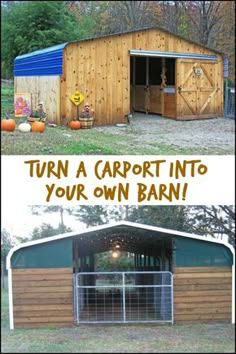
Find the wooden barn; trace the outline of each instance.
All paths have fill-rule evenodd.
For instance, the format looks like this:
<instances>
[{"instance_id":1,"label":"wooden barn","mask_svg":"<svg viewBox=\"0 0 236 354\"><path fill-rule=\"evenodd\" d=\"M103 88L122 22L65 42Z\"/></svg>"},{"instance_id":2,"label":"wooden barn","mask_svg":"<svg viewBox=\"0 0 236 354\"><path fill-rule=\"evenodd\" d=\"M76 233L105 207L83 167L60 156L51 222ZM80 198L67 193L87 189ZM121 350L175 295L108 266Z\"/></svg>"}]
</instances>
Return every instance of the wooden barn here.
<instances>
[{"instance_id":1,"label":"wooden barn","mask_svg":"<svg viewBox=\"0 0 236 354\"><path fill-rule=\"evenodd\" d=\"M83 323L139 323L143 322L162 323L218 322L223 321L234 323L235 279L234 248L227 243L218 241L208 236L200 236L168 229L123 221L116 223L99 226L65 234L27 242L14 247L9 253L7 259L9 295L10 328L49 326L70 326ZM118 260L122 252L127 252L126 256L132 258L132 269L118 269L111 271L97 266L97 256L104 252L113 258L113 264Z\"/></svg>"},{"instance_id":2,"label":"wooden barn","mask_svg":"<svg viewBox=\"0 0 236 354\"><path fill-rule=\"evenodd\" d=\"M127 122L126 115L130 112L136 112L153 113L174 119L189 120L218 117L223 115L223 70L224 60L221 53L176 35L166 30L155 28L149 28L139 30L61 44L16 57L14 63L14 87L15 93L27 93L31 94L32 107L37 107L39 101L43 101L47 111L49 121L60 125L64 125L74 118L82 108L82 99L90 104L94 111L95 125L110 125ZM79 106L72 102L71 98L76 97L77 103L81 102Z\"/></svg>"}]
</instances>

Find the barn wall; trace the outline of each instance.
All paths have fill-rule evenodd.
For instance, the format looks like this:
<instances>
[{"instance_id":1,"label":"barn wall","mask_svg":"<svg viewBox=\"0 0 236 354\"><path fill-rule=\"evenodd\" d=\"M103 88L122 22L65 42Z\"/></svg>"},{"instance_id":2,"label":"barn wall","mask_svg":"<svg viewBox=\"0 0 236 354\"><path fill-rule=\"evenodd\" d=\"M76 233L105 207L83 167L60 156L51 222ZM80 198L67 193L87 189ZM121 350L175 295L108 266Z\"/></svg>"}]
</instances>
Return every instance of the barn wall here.
<instances>
[{"instance_id":1,"label":"barn wall","mask_svg":"<svg viewBox=\"0 0 236 354\"><path fill-rule=\"evenodd\" d=\"M13 302L14 324L15 328L24 327L42 327L51 325L60 326L73 325L73 298L72 269L68 268L38 268L34 269L12 269L13 291Z\"/></svg>"},{"instance_id":2,"label":"barn wall","mask_svg":"<svg viewBox=\"0 0 236 354\"><path fill-rule=\"evenodd\" d=\"M39 101L43 101L45 109L47 113L47 121L56 123L57 124L61 124L60 121L60 76L16 76L14 79L14 93L31 93L31 106L33 110L37 109Z\"/></svg>"},{"instance_id":3,"label":"barn wall","mask_svg":"<svg viewBox=\"0 0 236 354\"><path fill-rule=\"evenodd\" d=\"M176 323L194 322L227 321L231 321L232 301L232 274L231 267L176 267L174 270L174 318Z\"/></svg>"},{"instance_id":4,"label":"barn wall","mask_svg":"<svg viewBox=\"0 0 236 354\"><path fill-rule=\"evenodd\" d=\"M76 107L70 100L70 96L77 90L83 93L93 108L95 113L95 125L113 124L124 121L124 115L130 111L130 61L129 50L134 49L197 53L204 54L216 54L214 52L197 45L176 37L169 33L154 29L151 29L119 35L72 43L66 46L64 53L64 73L61 77L61 116L62 122L68 121L74 117L77 113ZM216 80L222 80L218 75ZM220 65L216 72L220 72ZM221 89L221 81L218 84ZM82 103L78 110L82 110L81 109Z\"/></svg>"}]
</instances>

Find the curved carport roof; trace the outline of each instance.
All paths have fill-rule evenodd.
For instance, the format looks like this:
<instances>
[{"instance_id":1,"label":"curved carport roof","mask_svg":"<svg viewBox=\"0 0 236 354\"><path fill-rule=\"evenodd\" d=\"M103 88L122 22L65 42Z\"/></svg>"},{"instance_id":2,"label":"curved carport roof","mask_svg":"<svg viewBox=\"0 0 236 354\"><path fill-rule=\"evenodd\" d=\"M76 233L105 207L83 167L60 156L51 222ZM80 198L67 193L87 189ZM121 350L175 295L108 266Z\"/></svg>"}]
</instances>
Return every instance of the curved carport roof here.
<instances>
[{"instance_id":1,"label":"curved carport roof","mask_svg":"<svg viewBox=\"0 0 236 354\"><path fill-rule=\"evenodd\" d=\"M118 243L121 251L126 251L136 253L140 253L144 251L151 255L156 254L156 250L163 242L166 248L171 247L171 243L174 236L195 239L208 242L221 244L229 248L234 258L234 250L232 246L226 242L219 241L209 236L201 236L184 232L153 226L130 222L124 221L120 222L112 223L72 232L28 242L18 245L11 249L7 257L7 269L11 269L11 259L14 253L18 250L27 247L32 247L39 244L70 238L78 241L79 249L79 253L85 255L108 251ZM154 239L155 241L155 248L154 245Z\"/></svg>"}]
</instances>

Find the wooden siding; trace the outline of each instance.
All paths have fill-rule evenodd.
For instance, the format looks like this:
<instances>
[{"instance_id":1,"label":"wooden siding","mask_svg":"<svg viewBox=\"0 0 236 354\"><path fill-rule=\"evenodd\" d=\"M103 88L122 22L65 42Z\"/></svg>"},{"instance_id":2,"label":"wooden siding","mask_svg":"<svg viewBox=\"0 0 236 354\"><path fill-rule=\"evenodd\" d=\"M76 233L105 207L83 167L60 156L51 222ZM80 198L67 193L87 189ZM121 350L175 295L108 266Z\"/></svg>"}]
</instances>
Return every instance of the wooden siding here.
<instances>
[{"instance_id":1,"label":"wooden siding","mask_svg":"<svg viewBox=\"0 0 236 354\"><path fill-rule=\"evenodd\" d=\"M70 101L70 97L77 89L85 95L85 101L88 101L94 109L95 125L113 124L125 121L124 116L131 110L130 93L130 60L129 49L135 49L197 53L204 54L214 54L216 53L198 45L176 37L169 33L160 30L152 29L140 31L79 42L71 43L64 49L64 73L61 77L61 122L64 124L73 118L77 113L77 107ZM191 112L186 111L182 116L183 109L181 103L177 100L178 114L179 118L184 117L199 118L206 115L213 116L222 115L223 91L222 66L222 58L218 54L218 63L214 64L216 68L213 76L214 84L218 91L214 93L214 100L206 104L209 94L205 92L201 93L199 100L202 111L200 115L195 115ZM178 81L183 82L187 68L178 72ZM173 113L174 105L172 103L171 116L177 115ZM82 109L83 103L78 110Z\"/></svg>"},{"instance_id":2,"label":"wooden siding","mask_svg":"<svg viewBox=\"0 0 236 354\"><path fill-rule=\"evenodd\" d=\"M52 325L55 326L64 326L73 325L73 294L72 273L72 269L66 268L46 268L34 269L13 269L12 273L13 289L13 301L14 323L15 328L22 327L39 327Z\"/></svg>"},{"instance_id":3,"label":"wooden siding","mask_svg":"<svg viewBox=\"0 0 236 354\"><path fill-rule=\"evenodd\" d=\"M176 267L174 270L174 317L176 323L197 322L224 321L231 321L232 301L232 273L230 267Z\"/></svg>"},{"instance_id":4,"label":"wooden siding","mask_svg":"<svg viewBox=\"0 0 236 354\"><path fill-rule=\"evenodd\" d=\"M33 110L37 109L40 101L44 101L44 106L47 113L47 121L56 123L61 125L60 118L60 76L43 76L21 77L19 76L14 78L14 93L31 93L31 106Z\"/></svg>"}]
</instances>

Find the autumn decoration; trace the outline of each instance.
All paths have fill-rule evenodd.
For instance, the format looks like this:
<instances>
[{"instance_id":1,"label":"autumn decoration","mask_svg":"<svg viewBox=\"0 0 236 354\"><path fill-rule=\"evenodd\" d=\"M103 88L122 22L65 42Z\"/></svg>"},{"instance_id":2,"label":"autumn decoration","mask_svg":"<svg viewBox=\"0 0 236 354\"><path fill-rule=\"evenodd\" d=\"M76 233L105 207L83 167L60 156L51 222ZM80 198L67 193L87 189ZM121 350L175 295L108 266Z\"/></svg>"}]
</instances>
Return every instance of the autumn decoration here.
<instances>
[{"instance_id":1,"label":"autumn decoration","mask_svg":"<svg viewBox=\"0 0 236 354\"><path fill-rule=\"evenodd\" d=\"M81 122L78 120L73 120L69 122L69 127L73 130L77 130L81 128Z\"/></svg>"},{"instance_id":2,"label":"autumn decoration","mask_svg":"<svg viewBox=\"0 0 236 354\"><path fill-rule=\"evenodd\" d=\"M43 102L39 102L37 110L33 110L28 117L28 122L32 123L37 121L45 123L46 121L47 114L46 113L43 104Z\"/></svg>"},{"instance_id":3,"label":"autumn decoration","mask_svg":"<svg viewBox=\"0 0 236 354\"><path fill-rule=\"evenodd\" d=\"M19 124L18 129L20 132L26 133L31 131L31 126L30 124L26 122L23 122Z\"/></svg>"},{"instance_id":4,"label":"autumn decoration","mask_svg":"<svg viewBox=\"0 0 236 354\"><path fill-rule=\"evenodd\" d=\"M37 132L42 133L45 129L45 123L40 121L36 121L32 123L31 128L33 132Z\"/></svg>"},{"instance_id":5,"label":"autumn decoration","mask_svg":"<svg viewBox=\"0 0 236 354\"><path fill-rule=\"evenodd\" d=\"M79 120L81 123L81 128L86 129L91 128L93 126L94 118L94 113L89 103L86 103L83 109L79 115Z\"/></svg>"},{"instance_id":6,"label":"autumn decoration","mask_svg":"<svg viewBox=\"0 0 236 354\"><path fill-rule=\"evenodd\" d=\"M4 116L6 117L1 119L1 130L6 131L14 131L16 127L16 123L14 119L11 118L10 119L8 114L7 114Z\"/></svg>"}]
</instances>

